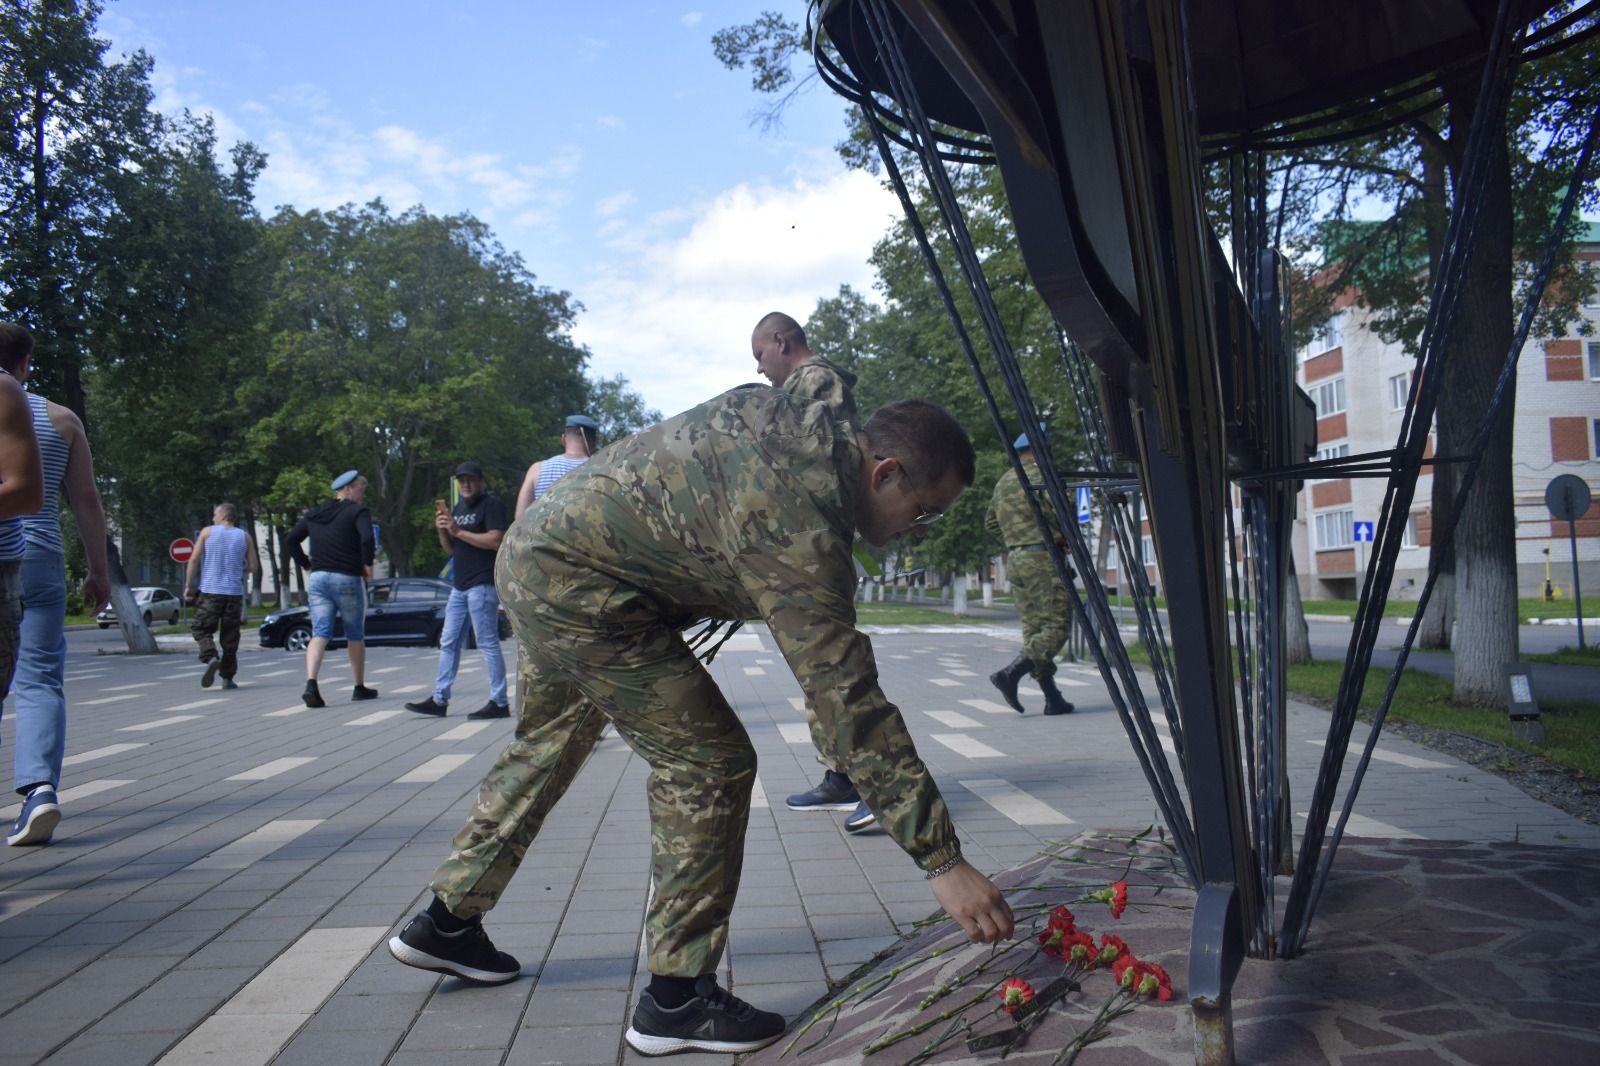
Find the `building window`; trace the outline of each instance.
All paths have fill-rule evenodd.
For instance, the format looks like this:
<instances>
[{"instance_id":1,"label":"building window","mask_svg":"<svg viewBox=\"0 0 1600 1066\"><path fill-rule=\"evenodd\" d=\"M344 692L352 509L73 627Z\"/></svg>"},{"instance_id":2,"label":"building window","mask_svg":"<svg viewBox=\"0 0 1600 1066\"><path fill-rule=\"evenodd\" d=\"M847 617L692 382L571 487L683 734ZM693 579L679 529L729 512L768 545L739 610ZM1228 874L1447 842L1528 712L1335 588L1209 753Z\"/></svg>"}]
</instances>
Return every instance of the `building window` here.
<instances>
[{"instance_id":1,"label":"building window","mask_svg":"<svg viewBox=\"0 0 1600 1066\"><path fill-rule=\"evenodd\" d=\"M1155 555L1153 547L1153 538L1148 535L1142 536L1141 545L1142 562L1147 566L1155 564Z\"/></svg>"},{"instance_id":2,"label":"building window","mask_svg":"<svg viewBox=\"0 0 1600 1066\"><path fill-rule=\"evenodd\" d=\"M1345 388L1343 376L1339 376L1316 384L1310 387L1310 395L1314 402L1317 417L1320 418L1345 411Z\"/></svg>"},{"instance_id":3,"label":"building window","mask_svg":"<svg viewBox=\"0 0 1600 1066\"><path fill-rule=\"evenodd\" d=\"M1315 536L1317 551L1352 547L1353 543L1353 510L1344 509L1315 515Z\"/></svg>"},{"instance_id":4,"label":"building window","mask_svg":"<svg viewBox=\"0 0 1600 1066\"><path fill-rule=\"evenodd\" d=\"M1114 544L1108 545L1106 567L1107 570L1114 570L1118 569L1117 556L1118 558L1117 546Z\"/></svg>"},{"instance_id":5,"label":"building window","mask_svg":"<svg viewBox=\"0 0 1600 1066\"><path fill-rule=\"evenodd\" d=\"M1315 458L1317 462L1323 462L1329 460L1348 457L1350 453L1350 446L1348 442L1342 442L1337 444L1321 445L1317 448ZM1321 481L1332 480L1329 478L1317 478L1313 480Z\"/></svg>"},{"instance_id":6,"label":"building window","mask_svg":"<svg viewBox=\"0 0 1600 1066\"><path fill-rule=\"evenodd\" d=\"M1587 342L1587 361L1588 375L1591 380L1600 380L1600 343L1594 342Z\"/></svg>"},{"instance_id":7,"label":"building window","mask_svg":"<svg viewBox=\"0 0 1600 1066\"><path fill-rule=\"evenodd\" d=\"M1406 406L1410 388L1410 373L1402 373L1389 378L1391 409L1395 411L1403 410Z\"/></svg>"},{"instance_id":8,"label":"building window","mask_svg":"<svg viewBox=\"0 0 1600 1066\"><path fill-rule=\"evenodd\" d=\"M1417 513L1410 513L1404 528L1401 546L1405 548L1415 548L1419 546L1418 539L1418 517Z\"/></svg>"},{"instance_id":9,"label":"building window","mask_svg":"<svg viewBox=\"0 0 1600 1066\"><path fill-rule=\"evenodd\" d=\"M1342 346L1342 334L1341 315L1333 314L1313 333L1309 348L1311 355L1317 355Z\"/></svg>"}]
</instances>

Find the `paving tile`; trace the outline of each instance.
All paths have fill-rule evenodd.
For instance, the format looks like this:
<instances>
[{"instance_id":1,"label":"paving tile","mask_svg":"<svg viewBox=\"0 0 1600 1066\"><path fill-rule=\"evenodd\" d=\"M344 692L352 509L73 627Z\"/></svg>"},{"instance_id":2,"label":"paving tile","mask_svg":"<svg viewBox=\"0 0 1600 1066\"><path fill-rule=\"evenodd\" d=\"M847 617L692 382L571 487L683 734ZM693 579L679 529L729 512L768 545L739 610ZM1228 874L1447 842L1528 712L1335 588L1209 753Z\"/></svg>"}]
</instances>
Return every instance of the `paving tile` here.
<instances>
[{"instance_id":1,"label":"paving tile","mask_svg":"<svg viewBox=\"0 0 1600 1066\"><path fill-rule=\"evenodd\" d=\"M571 1025L524 1028L518 1032L505 1061L505 1066L599 1066L616 1062L618 1042L623 1028L618 1025Z\"/></svg>"}]
</instances>

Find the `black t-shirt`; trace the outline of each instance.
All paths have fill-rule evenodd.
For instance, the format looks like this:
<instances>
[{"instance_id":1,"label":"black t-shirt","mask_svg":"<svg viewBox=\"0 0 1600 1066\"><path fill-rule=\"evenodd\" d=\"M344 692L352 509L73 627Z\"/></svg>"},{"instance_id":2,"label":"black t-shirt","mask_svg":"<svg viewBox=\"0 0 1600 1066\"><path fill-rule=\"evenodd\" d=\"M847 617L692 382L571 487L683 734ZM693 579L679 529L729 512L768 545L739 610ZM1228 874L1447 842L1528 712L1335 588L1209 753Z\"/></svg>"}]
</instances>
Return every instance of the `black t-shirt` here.
<instances>
[{"instance_id":1,"label":"black t-shirt","mask_svg":"<svg viewBox=\"0 0 1600 1066\"><path fill-rule=\"evenodd\" d=\"M510 523L505 506L497 496L485 493L474 498L460 500L453 509L452 516L463 531L475 534L507 529ZM453 581L456 588L463 591L485 583L492 583L496 551L477 547L461 539L454 539Z\"/></svg>"}]
</instances>

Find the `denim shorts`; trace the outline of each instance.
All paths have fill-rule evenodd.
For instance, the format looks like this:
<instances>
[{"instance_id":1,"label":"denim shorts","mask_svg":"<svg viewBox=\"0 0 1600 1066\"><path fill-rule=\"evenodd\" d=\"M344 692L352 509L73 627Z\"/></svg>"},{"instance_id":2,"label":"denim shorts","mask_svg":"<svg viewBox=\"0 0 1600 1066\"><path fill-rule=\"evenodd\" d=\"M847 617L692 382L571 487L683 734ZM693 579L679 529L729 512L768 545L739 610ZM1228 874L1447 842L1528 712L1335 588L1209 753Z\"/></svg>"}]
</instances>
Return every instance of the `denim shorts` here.
<instances>
[{"instance_id":1,"label":"denim shorts","mask_svg":"<svg viewBox=\"0 0 1600 1066\"><path fill-rule=\"evenodd\" d=\"M327 571L316 571L311 574L308 583L308 604L312 620L313 636L330 640L334 635L334 619L336 611L343 621L344 638L349 641L365 641L364 626L366 602L366 588L364 579L360 576Z\"/></svg>"}]
</instances>

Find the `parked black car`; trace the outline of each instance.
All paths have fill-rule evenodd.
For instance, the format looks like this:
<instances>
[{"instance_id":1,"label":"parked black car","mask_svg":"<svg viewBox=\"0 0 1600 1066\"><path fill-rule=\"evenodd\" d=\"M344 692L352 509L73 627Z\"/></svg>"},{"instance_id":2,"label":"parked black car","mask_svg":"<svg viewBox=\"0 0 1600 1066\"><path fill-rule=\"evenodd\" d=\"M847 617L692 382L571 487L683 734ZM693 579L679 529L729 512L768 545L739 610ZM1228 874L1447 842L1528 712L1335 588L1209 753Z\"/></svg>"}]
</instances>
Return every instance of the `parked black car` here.
<instances>
[{"instance_id":1,"label":"parked black car","mask_svg":"<svg viewBox=\"0 0 1600 1066\"><path fill-rule=\"evenodd\" d=\"M446 607L452 586L445 581L428 578L394 578L372 581L367 585L366 643L374 644L437 646L440 642ZM275 612L267 616L259 628L260 645L270 648L282 647L292 651L303 651L311 640L312 631L309 607L296 607ZM501 640L511 638L511 626L502 607L497 620ZM344 644L342 620L336 617L333 645ZM475 637L468 628L468 648L476 648Z\"/></svg>"}]
</instances>

